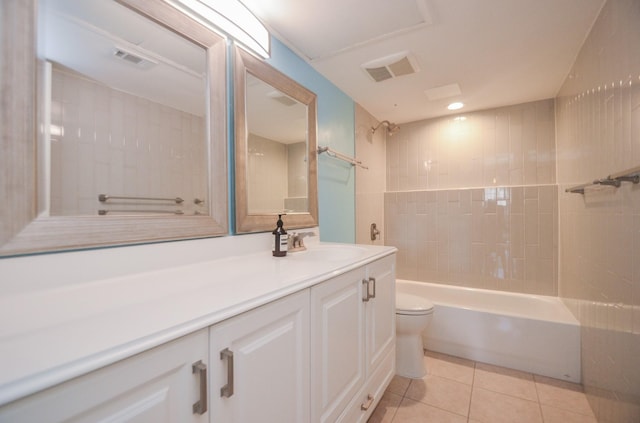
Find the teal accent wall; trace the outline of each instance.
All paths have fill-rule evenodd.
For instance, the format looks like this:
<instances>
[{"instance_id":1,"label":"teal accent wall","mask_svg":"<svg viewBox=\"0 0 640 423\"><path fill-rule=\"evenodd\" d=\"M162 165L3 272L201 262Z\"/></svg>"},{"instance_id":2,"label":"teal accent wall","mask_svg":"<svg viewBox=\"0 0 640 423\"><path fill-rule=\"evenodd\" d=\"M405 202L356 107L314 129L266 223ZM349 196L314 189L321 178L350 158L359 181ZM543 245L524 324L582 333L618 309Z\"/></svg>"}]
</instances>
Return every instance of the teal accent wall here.
<instances>
[{"instance_id":1,"label":"teal accent wall","mask_svg":"<svg viewBox=\"0 0 640 423\"><path fill-rule=\"evenodd\" d=\"M317 105L318 145L330 147L344 154L353 156L355 148L355 104L353 100L324 77L280 41L272 37L272 47L271 58L266 61L272 66L315 93L317 97ZM318 176L320 235L321 241L355 243L355 169L349 164L321 154L318 158Z\"/></svg>"}]
</instances>

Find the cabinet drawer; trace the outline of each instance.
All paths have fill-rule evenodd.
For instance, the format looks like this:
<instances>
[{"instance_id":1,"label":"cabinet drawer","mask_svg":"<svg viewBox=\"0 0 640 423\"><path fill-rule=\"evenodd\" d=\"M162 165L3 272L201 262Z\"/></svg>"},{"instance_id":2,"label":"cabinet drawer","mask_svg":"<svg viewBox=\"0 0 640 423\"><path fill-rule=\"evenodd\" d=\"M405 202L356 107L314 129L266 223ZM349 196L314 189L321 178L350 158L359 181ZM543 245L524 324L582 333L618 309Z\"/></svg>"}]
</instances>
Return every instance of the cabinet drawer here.
<instances>
[{"instance_id":1,"label":"cabinet drawer","mask_svg":"<svg viewBox=\"0 0 640 423\"><path fill-rule=\"evenodd\" d=\"M345 423L366 422L373 412L391 381L395 373L395 348L389 348L378 366L368 379L367 382L354 398L345 411L340 417L338 421Z\"/></svg>"},{"instance_id":2,"label":"cabinet drawer","mask_svg":"<svg viewBox=\"0 0 640 423\"><path fill-rule=\"evenodd\" d=\"M32 422L45 423L115 421L119 422L178 423L190 422L203 423L208 422L208 413L199 414L193 412L193 404L200 400L202 382L200 378L205 376L193 371L193 365L199 361L206 364L208 357L208 330L202 330L75 379L20 400L0 408L0 422Z\"/></svg>"}]
</instances>

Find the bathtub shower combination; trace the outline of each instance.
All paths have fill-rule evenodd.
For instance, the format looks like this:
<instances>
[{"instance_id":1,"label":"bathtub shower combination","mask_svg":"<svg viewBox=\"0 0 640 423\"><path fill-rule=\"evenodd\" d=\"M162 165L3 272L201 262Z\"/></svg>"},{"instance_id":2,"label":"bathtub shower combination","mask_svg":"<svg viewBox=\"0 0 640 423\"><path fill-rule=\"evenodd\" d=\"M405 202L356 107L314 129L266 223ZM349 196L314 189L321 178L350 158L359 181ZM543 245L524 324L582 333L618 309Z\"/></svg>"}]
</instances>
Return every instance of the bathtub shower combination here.
<instances>
[{"instance_id":1,"label":"bathtub shower combination","mask_svg":"<svg viewBox=\"0 0 640 423\"><path fill-rule=\"evenodd\" d=\"M397 280L397 291L424 297L434 304L434 311L429 327L423 335L424 347L429 350L578 383L581 381L580 368L580 324L558 297L521 294L445 285L432 283Z\"/></svg>"}]
</instances>

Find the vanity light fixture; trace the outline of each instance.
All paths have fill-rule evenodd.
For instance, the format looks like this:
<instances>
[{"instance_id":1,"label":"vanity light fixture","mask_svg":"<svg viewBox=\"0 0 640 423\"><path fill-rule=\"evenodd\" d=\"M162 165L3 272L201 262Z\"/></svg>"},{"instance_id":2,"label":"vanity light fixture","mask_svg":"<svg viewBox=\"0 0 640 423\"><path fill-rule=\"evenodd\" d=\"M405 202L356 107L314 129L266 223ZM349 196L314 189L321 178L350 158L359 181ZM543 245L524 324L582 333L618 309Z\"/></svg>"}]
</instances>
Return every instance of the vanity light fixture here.
<instances>
[{"instance_id":1,"label":"vanity light fixture","mask_svg":"<svg viewBox=\"0 0 640 423\"><path fill-rule=\"evenodd\" d=\"M449 104L447 107L448 110L458 110L465 106L464 105L462 102L456 102Z\"/></svg>"},{"instance_id":2,"label":"vanity light fixture","mask_svg":"<svg viewBox=\"0 0 640 423\"><path fill-rule=\"evenodd\" d=\"M262 23L245 5L238 0L226 0L222 1L206 0L163 0L167 3L209 28L226 34L235 40L246 49L264 59L270 57L270 34Z\"/></svg>"}]
</instances>

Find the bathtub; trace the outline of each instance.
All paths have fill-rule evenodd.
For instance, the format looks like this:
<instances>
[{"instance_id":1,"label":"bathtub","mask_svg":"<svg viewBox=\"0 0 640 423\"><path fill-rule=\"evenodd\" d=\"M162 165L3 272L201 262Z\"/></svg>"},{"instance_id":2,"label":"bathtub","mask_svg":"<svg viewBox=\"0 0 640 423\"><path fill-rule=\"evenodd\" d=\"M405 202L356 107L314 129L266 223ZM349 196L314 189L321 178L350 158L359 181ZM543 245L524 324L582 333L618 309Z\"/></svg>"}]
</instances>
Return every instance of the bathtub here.
<instances>
[{"instance_id":1,"label":"bathtub","mask_svg":"<svg viewBox=\"0 0 640 423\"><path fill-rule=\"evenodd\" d=\"M424 345L426 349L469 359L574 382L580 382L580 328L579 323L559 298L452 286L432 283L397 280L397 291L417 295L434 303L434 313L430 324L423 336Z\"/></svg>"}]
</instances>

